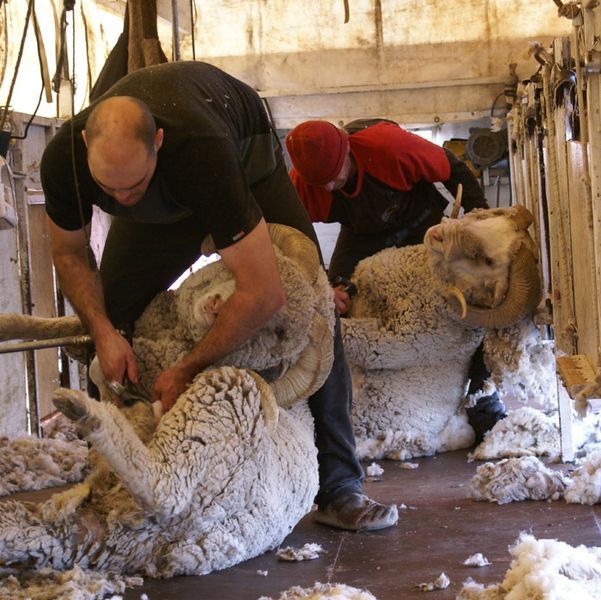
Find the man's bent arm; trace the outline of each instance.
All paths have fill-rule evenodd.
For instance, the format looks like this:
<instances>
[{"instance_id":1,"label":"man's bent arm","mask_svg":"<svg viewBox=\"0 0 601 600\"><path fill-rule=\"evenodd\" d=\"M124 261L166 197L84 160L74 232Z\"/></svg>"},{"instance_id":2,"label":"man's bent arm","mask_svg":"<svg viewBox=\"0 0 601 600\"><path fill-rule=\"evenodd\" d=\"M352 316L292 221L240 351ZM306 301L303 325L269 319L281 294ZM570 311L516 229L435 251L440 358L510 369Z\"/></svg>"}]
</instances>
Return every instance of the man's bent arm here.
<instances>
[{"instance_id":1,"label":"man's bent arm","mask_svg":"<svg viewBox=\"0 0 601 600\"><path fill-rule=\"evenodd\" d=\"M108 380L122 381L126 371L131 381L137 382L137 368L133 352L127 341L115 330L106 313L101 282L98 271L92 270L88 261L86 240L83 229L72 231L64 230L48 219L52 248L53 259L62 290L86 326L96 345L96 351L103 373Z\"/></svg>"},{"instance_id":2,"label":"man's bent arm","mask_svg":"<svg viewBox=\"0 0 601 600\"><path fill-rule=\"evenodd\" d=\"M223 262L234 275L236 286L235 291L220 309L219 313L211 329L192 351L171 369L164 372L158 378L154 388L154 399L161 399L164 409L169 409L175 400L198 372L214 363L238 347L254 335L285 302L285 295L279 274L271 240L265 221L261 220L255 228L237 243L220 251Z\"/></svg>"}]
</instances>

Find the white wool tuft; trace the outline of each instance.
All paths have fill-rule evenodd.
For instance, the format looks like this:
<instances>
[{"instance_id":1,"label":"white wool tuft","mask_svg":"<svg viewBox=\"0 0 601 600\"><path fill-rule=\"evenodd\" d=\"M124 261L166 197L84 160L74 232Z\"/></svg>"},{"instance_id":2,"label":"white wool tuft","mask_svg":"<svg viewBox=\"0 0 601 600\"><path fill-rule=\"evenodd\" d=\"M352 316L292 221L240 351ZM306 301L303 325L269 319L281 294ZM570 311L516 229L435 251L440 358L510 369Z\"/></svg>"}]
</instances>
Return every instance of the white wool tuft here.
<instances>
[{"instance_id":1,"label":"white wool tuft","mask_svg":"<svg viewBox=\"0 0 601 600\"><path fill-rule=\"evenodd\" d=\"M312 560L317 558L325 552L321 545L314 543L306 543L302 548L294 548L290 546L279 549L276 553L276 557L281 561L287 561L292 562L299 561Z\"/></svg>"},{"instance_id":2,"label":"white wool tuft","mask_svg":"<svg viewBox=\"0 0 601 600\"><path fill-rule=\"evenodd\" d=\"M531 319L527 318L508 328L487 331L484 340L484 348L487 366L491 372L491 377L495 384L502 399L508 398L537 406L546 413L556 406L556 363L553 349L554 345L553 341L543 340L540 332Z\"/></svg>"},{"instance_id":3,"label":"white wool tuft","mask_svg":"<svg viewBox=\"0 0 601 600\"><path fill-rule=\"evenodd\" d=\"M593 600L601 597L601 548L596 547L588 548L582 545L574 547L564 542L552 539L537 539L529 534L521 533L517 541L509 550L513 559L502 583L485 587L470 581L466 582L458 595L456 600L504 600L534 599L549 600L556 599Z\"/></svg>"},{"instance_id":4,"label":"white wool tuft","mask_svg":"<svg viewBox=\"0 0 601 600\"><path fill-rule=\"evenodd\" d=\"M442 589L446 589L451 583L449 578L443 571L434 581L430 582L421 583L416 585L422 592L427 592Z\"/></svg>"},{"instance_id":5,"label":"white wool tuft","mask_svg":"<svg viewBox=\"0 0 601 600\"><path fill-rule=\"evenodd\" d=\"M471 555L462 563L467 566L482 567L490 565L492 563L481 553L476 553Z\"/></svg>"},{"instance_id":6,"label":"white wool tuft","mask_svg":"<svg viewBox=\"0 0 601 600\"><path fill-rule=\"evenodd\" d=\"M378 464L374 462L371 463L371 464L366 467L365 471L367 476L372 477L377 477L381 476L384 472L384 469Z\"/></svg>"},{"instance_id":7,"label":"white wool tuft","mask_svg":"<svg viewBox=\"0 0 601 600\"><path fill-rule=\"evenodd\" d=\"M601 450L597 450L586 457L586 458L578 469L571 474L571 479L564 495L566 502L592 505L597 504L601 501Z\"/></svg>"},{"instance_id":8,"label":"white wool tuft","mask_svg":"<svg viewBox=\"0 0 601 600\"><path fill-rule=\"evenodd\" d=\"M509 413L506 418L496 423L492 430L485 435L484 440L474 451L468 455L468 460L488 460L509 457L516 457L528 455L547 455L553 458L559 456L559 431L557 422L540 411L529 407L523 407Z\"/></svg>"},{"instance_id":9,"label":"white wool tuft","mask_svg":"<svg viewBox=\"0 0 601 600\"><path fill-rule=\"evenodd\" d=\"M276 599L270 597L262 596L257 600L378 600L369 591L356 588L339 583L327 584L316 582L314 586L310 588L302 588L298 586L293 587L284 592Z\"/></svg>"},{"instance_id":10,"label":"white wool tuft","mask_svg":"<svg viewBox=\"0 0 601 600\"><path fill-rule=\"evenodd\" d=\"M469 494L474 500L496 502L500 505L515 501L530 500L544 500L549 499L556 500L561 497L567 484L567 480L560 472L549 469L538 459L532 456L504 459L495 464L490 462L480 465L470 483Z\"/></svg>"}]
</instances>

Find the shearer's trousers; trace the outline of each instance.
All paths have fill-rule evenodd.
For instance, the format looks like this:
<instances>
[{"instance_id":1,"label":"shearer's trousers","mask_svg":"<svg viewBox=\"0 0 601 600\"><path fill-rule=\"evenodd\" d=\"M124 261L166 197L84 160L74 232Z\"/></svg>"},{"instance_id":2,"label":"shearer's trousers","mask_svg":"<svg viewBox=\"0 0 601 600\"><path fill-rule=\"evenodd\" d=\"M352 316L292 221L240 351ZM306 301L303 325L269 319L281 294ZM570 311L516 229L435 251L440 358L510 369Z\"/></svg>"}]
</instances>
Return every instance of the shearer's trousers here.
<instances>
[{"instance_id":1,"label":"shearer's trousers","mask_svg":"<svg viewBox=\"0 0 601 600\"><path fill-rule=\"evenodd\" d=\"M200 257L200 243L209 232L201 218L193 216L172 224L156 224L138 223L114 217L106 241L100 269L108 315L116 326L129 328L158 293L165 290ZM355 454L355 444L350 418L352 396L350 375L343 350L339 319L337 317L334 344L334 362L331 372L323 386L309 398L309 406L315 422L315 438L318 454L320 488L315 501L321 507L340 495L361 490L364 474ZM281 158L275 172L251 186L252 193L261 208L266 221L289 225L303 232L318 245L314 229L288 177L284 163Z\"/></svg>"}]
</instances>

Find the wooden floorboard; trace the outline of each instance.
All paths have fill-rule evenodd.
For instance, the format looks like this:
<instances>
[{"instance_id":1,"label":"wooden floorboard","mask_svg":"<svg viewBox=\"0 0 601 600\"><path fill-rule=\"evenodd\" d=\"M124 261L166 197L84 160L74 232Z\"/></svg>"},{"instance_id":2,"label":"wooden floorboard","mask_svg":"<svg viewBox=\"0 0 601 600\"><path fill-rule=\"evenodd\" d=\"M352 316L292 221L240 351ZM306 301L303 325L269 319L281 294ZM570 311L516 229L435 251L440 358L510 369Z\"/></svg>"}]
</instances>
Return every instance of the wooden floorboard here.
<instances>
[{"instance_id":1,"label":"wooden floorboard","mask_svg":"<svg viewBox=\"0 0 601 600\"><path fill-rule=\"evenodd\" d=\"M199 577L180 577L167 580L146 579L143 586L127 590L124 600L139 600L143 592L152 600L182 600L194 598L205 600L255 600L263 595L277 598L281 592L295 585L307 587L319 582L341 583L370 590L379 600L453 599L468 576L485 585L501 581L511 562L507 547L515 541L521 531L530 532L538 538L556 538L574 545L601 546L601 513L598 507L569 505L564 502L523 502L501 505L467 499L467 487L479 463L467 463L465 450L414 460L421 466L414 470L402 469L397 461L378 461L384 469L383 480L364 484L368 494L382 501L405 505L398 526L378 532L361 534L339 531L313 523L311 514L305 517L282 544L299 547L308 542L321 544L327 553L312 561L290 563L277 561L273 551L226 570ZM432 581L443 571L451 578L451 587L426 596L414 586L422 582ZM466 567L461 562L476 552L482 552L493 564L483 568ZM20 499L41 500L48 495L48 491L12 496ZM257 571L268 571L265 577Z\"/></svg>"}]
</instances>

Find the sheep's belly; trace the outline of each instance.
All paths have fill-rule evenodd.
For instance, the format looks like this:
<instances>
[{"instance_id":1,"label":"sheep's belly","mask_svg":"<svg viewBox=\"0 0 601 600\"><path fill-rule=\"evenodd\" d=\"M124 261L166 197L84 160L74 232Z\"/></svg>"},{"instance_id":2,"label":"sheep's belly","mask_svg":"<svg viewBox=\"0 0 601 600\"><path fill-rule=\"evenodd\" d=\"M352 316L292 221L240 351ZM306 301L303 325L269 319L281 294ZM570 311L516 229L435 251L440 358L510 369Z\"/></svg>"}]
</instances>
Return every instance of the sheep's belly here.
<instances>
[{"instance_id":1,"label":"sheep's belly","mask_svg":"<svg viewBox=\"0 0 601 600\"><path fill-rule=\"evenodd\" d=\"M464 416L462 424L457 418L460 404L464 396L467 376L467 364L447 363L433 366L411 367L400 370L369 370L364 373L360 388L356 390L353 403L353 423L357 444L357 452L360 458L390 458L403 460L415 456L431 455L438 451L467 447L473 442L473 435ZM456 439L449 442L448 432L443 433L452 421Z\"/></svg>"}]
</instances>

